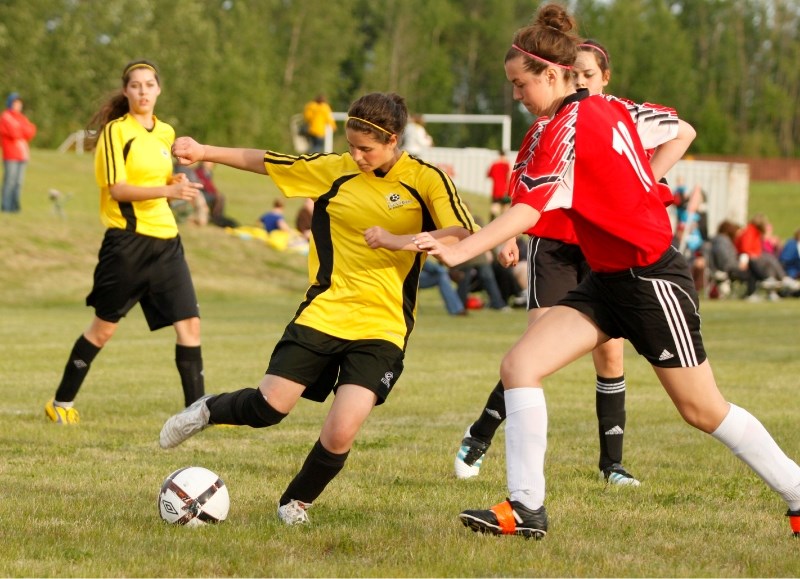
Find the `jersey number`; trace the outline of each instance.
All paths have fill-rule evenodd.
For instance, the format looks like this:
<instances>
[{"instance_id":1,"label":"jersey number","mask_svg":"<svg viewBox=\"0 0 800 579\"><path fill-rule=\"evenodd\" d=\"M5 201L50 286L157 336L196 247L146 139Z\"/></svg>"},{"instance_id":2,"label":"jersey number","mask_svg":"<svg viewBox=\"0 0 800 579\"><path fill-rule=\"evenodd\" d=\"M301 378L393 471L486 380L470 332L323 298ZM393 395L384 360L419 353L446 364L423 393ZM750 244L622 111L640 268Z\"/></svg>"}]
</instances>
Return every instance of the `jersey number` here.
<instances>
[{"instance_id":1,"label":"jersey number","mask_svg":"<svg viewBox=\"0 0 800 579\"><path fill-rule=\"evenodd\" d=\"M613 137L612 146L616 152L626 157L643 185L646 191L650 190L652 186L652 182L641 163L640 158L636 155L635 150L631 136L627 128L623 122L619 121L617 127L612 128Z\"/></svg>"}]
</instances>

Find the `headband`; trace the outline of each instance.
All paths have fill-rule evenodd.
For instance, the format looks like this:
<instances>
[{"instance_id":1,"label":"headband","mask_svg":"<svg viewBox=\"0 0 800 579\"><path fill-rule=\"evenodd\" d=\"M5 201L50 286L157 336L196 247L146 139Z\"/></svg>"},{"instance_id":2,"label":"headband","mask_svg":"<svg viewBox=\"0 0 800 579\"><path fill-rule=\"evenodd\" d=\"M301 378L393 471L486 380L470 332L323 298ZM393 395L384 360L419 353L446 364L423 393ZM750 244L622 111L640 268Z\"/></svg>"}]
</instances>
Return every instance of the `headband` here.
<instances>
[{"instance_id":1,"label":"headband","mask_svg":"<svg viewBox=\"0 0 800 579\"><path fill-rule=\"evenodd\" d=\"M148 64L144 63L135 63L126 68L123 74L123 78L127 76L129 72L135 69L140 68L146 68L152 70L156 75L158 74L154 67Z\"/></svg>"},{"instance_id":2,"label":"headband","mask_svg":"<svg viewBox=\"0 0 800 579\"><path fill-rule=\"evenodd\" d=\"M578 48L587 48L596 50L602 54L605 58L608 63L610 63L610 59L608 55L603 49L598 46L593 44L583 43L578 45Z\"/></svg>"},{"instance_id":3,"label":"headband","mask_svg":"<svg viewBox=\"0 0 800 579\"><path fill-rule=\"evenodd\" d=\"M348 116L348 120L354 120L359 121L366 124L391 136L391 135L395 134L380 126L362 118L353 116Z\"/></svg>"},{"instance_id":4,"label":"headband","mask_svg":"<svg viewBox=\"0 0 800 579\"><path fill-rule=\"evenodd\" d=\"M527 51L515 44L512 44L512 48L532 58L540 61L549 65L561 68L567 70L571 70L573 66L560 64L558 63L552 62L542 57Z\"/></svg>"}]
</instances>

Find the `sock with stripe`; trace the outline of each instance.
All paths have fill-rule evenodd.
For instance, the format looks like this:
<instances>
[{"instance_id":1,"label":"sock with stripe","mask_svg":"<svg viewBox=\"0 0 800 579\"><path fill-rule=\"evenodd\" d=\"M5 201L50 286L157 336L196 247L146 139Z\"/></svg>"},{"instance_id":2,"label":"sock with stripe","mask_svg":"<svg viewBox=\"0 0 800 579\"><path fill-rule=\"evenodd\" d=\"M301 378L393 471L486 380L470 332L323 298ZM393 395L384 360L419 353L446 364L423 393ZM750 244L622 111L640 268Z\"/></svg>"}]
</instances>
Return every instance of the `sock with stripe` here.
<instances>
[{"instance_id":1,"label":"sock with stripe","mask_svg":"<svg viewBox=\"0 0 800 579\"><path fill-rule=\"evenodd\" d=\"M600 470L608 468L615 463L622 463L624 432L626 423L625 396L626 385L624 375L619 377L611 378L602 377L598 375L596 379L596 412L598 420L600 451L599 466Z\"/></svg>"}]
</instances>

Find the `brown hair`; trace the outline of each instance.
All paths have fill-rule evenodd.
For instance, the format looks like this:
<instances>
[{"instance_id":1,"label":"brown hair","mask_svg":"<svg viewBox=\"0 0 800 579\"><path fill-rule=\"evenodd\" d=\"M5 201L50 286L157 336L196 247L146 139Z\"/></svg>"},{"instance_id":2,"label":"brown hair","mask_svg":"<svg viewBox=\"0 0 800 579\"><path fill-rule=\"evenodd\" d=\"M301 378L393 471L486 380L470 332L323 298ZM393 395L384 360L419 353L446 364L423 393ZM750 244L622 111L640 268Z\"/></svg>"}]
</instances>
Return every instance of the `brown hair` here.
<instances>
[{"instance_id":1,"label":"brown hair","mask_svg":"<svg viewBox=\"0 0 800 579\"><path fill-rule=\"evenodd\" d=\"M120 118L129 112L129 104L127 98L122 91L127 85L130 80L131 71L141 68L148 68L154 72L156 81L160 86L160 80L157 66L149 60L140 59L127 63L123 70L121 88L110 94L100 108L89 121L86 128L88 134L87 143L91 148L95 147L105 125L112 120Z\"/></svg>"},{"instance_id":2,"label":"brown hair","mask_svg":"<svg viewBox=\"0 0 800 579\"><path fill-rule=\"evenodd\" d=\"M557 4L545 4L538 11L531 24L517 31L513 38L512 44L517 46L526 52L539 57L544 61L527 56L512 46L507 53L505 58L505 62L522 56L526 59L525 70L535 74L541 73L548 65L546 61L562 67L571 67L574 63L577 52L576 46L580 42L580 38L572 31L577 28L576 20L567 12L565 8ZM565 78L569 78L571 74L569 69L565 68L563 72Z\"/></svg>"},{"instance_id":3,"label":"brown hair","mask_svg":"<svg viewBox=\"0 0 800 579\"><path fill-rule=\"evenodd\" d=\"M603 75L610 72L610 57L605 47L598 42L592 39L587 39L577 46L577 50L584 52L591 52L595 57L598 67Z\"/></svg>"},{"instance_id":4,"label":"brown hair","mask_svg":"<svg viewBox=\"0 0 800 579\"><path fill-rule=\"evenodd\" d=\"M346 123L347 128L371 134L380 142L384 144L388 143L392 135L400 136L405 129L408 119L408 110L404 98L394 93L371 93L361 97L352 103L348 111L349 118Z\"/></svg>"},{"instance_id":5,"label":"brown hair","mask_svg":"<svg viewBox=\"0 0 800 579\"><path fill-rule=\"evenodd\" d=\"M741 228L741 226L735 223L728 220L723 220L719 225L717 231L718 234L728 236L731 240L735 240L738 232Z\"/></svg>"}]
</instances>

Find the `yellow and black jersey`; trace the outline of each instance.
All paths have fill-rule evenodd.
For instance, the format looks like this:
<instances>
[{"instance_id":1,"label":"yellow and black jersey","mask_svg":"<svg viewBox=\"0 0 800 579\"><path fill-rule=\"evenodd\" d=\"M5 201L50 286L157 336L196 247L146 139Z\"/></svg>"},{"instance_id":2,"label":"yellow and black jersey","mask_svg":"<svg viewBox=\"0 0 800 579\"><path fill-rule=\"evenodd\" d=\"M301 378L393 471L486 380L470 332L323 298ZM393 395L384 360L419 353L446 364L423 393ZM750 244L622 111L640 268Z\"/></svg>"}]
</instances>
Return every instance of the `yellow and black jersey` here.
<instances>
[{"instance_id":1,"label":"yellow and black jersey","mask_svg":"<svg viewBox=\"0 0 800 579\"><path fill-rule=\"evenodd\" d=\"M150 187L167 185L173 171L171 146L175 138L174 129L169 125L156 119L153 129L148 130L128 114L122 117L111 121L104 126L97 146L95 158L95 176L100 189L100 210L102 223L109 228L117 228L157 238L168 239L178 236L176 221L166 198L127 202L117 202L110 196L109 187L122 181L132 185Z\"/></svg>"},{"instance_id":2,"label":"yellow and black jersey","mask_svg":"<svg viewBox=\"0 0 800 579\"><path fill-rule=\"evenodd\" d=\"M386 175L361 172L349 154L293 156L268 151L264 159L266 170L286 197L308 197L315 200L312 224L312 242L309 254L309 280L311 285L294 321L342 339L383 339L404 349L415 320L419 272L425 255L410 251L373 250L365 243L364 232L372 226L381 226L392 234L403 235L456 226L475 232L477 226L448 176L436 167L404 154Z\"/></svg>"}]
</instances>

